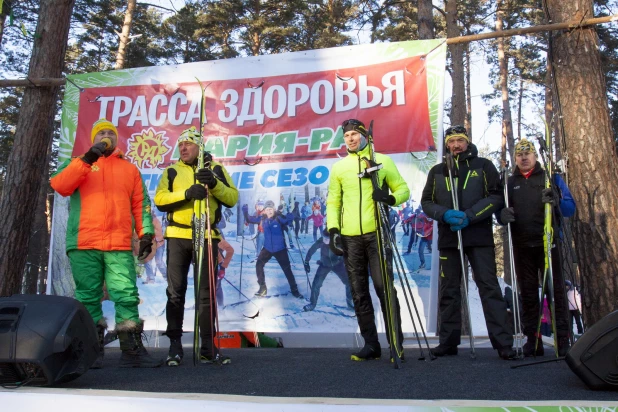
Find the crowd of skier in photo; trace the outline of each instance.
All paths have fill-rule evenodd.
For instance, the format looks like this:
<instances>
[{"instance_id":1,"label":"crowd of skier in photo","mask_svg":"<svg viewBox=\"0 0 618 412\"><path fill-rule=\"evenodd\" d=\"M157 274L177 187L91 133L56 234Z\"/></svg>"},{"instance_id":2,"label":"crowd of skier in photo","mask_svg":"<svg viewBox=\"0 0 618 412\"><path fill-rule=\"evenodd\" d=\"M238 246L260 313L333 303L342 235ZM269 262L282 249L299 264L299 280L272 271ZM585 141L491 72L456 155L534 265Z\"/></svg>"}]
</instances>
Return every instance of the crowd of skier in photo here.
<instances>
[{"instance_id":1,"label":"crowd of skier in photo","mask_svg":"<svg viewBox=\"0 0 618 412\"><path fill-rule=\"evenodd\" d=\"M313 242L302 262L309 276L309 261L316 252L321 251L305 311L314 311L323 281L332 270L344 285L347 305L353 310L365 345L350 358L357 361L379 359L382 355L369 288L370 276L384 317L391 361L398 368L405 359L399 300L394 284L397 273L423 358L422 335L431 358L458 354L462 331L462 300L470 338L471 356L475 356L467 289L468 265L479 290L489 339L502 360L545 355L541 335L553 335L556 355L565 356L573 341L572 324L575 319L578 334L583 333L578 288L563 276L561 250L570 246L562 221L575 213L575 204L561 175L553 170L550 155L541 140L542 167L535 145L523 138L515 147L515 168L499 172L490 160L481 158L463 126L450 126L444 134L445 159L429 171L419 207L411 208L409 188L390 157L374 151L372 125L367 129L363 122L350 118L341 125L348 154L332 166L327 199L317 197L304 204L257 200L251 215L247 204L241 205L243 224L255 232L257 291L251 301L268 295L264 266L274 257L286 277L292 297L303 299L291 269L288 248L301 247L298 235L308 233L311 220ZM99 333L100 355L93 367L102 367L107 323L100 309L104 288L115 305L115 330L122 352L120 367L178 366L184 358L182 335L190 264L194 263L195 319L194 363L231 363L214 342L218 327L217 306L222 303L221 283L235 250L225 239L223 229L240 197L224 165L203 150L203 137L194 126L182 132L178 140L180 160L165 169L155 193L154 206L165 215L163 227L153 209L137 168L125 160L118 146L118 131L112 123L103 118L93 124L89 151L64 163L51 178L52 187L63 196L72 196L67 233L67 251L76 285L76 297L90 313ZM404 257L418 244L419 270L425 268L425 248L431 254L434 222L438 225L439 275L439 346L430 349L397 245L395 229L399 223L408 239ZM153 258L154 265L146 265L146 283L151 282L158 267L167 281L166 332L171 344L166 361L153 358L140 340L143 327L137 308L139 302L133 253L141 263ZM508 229L512 284L504 296L497 280L492 217Z\"/></svg>"}]
</instances>

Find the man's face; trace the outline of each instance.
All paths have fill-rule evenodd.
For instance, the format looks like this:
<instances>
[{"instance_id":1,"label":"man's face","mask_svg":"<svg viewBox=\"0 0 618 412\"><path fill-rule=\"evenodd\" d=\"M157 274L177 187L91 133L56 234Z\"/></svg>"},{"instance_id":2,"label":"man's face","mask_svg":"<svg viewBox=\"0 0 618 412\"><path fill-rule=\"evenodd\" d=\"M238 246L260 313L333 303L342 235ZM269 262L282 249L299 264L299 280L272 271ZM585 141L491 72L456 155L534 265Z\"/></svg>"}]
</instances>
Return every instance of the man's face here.
<instances>
[{"instance_id":1,"label":"man's face","mask_svg":"<svg viewBox=\"0 0 618 412\"><path fill-rule=\"evenodd\" d=\"M180 156L181 160L186 163L189 164L193 163L197 157L199 152L199 146L196 144L188 141L184 141L179 144L179 148Z\"/></svg>"},{"instance_id":2,"label":"man's face","mask_svg":"<svg viewBox=\"0 0 618 412\"><path fill-rule=\"evenodd\" d=\"M344 136L344 140L347 147L350 151L354 152L358 151L360 145L361 139L361 134L356 131L353 130L345 132Z\"/></svg>"},{"instance_id":3,"label":"man's face","mask_svg":"<svg viewBox=\"0 0 618 412\"><path fill-rule=\"evenodd\" d=\"M106 150L106 151L110 151L114 149L117 145L117 137L114 131L110 129L103 129L96 134L94 138L93 144L99 143L104 138L108 138L111 142L111 147L107 149Z\"/></svg>"},{"instance_id":4,"label":"man's face","mask_svg":"<svg viewBox=\"0 0 618 412\"><path fill-rule=\"evenodd\" d=\"M515 159L516 164L521 172L526 173L533 169L536 164L537 159L535 153L528 151L523 151L516 154Z\"/></svg>"},{"instance_id":5,"label":"man's face","mask_svg":"<svg viewBox=\"0 0 618 412\"><path fill-rule=\"evenodd\" d=\"M454 137L450 139L449 138L447 145L447 147L451 153L455 156L456 156L466 151L468 147L468 141L463 137Z\"/></svg>"},{"instance_id":6,"label":"man's face","mask_svg":"<svg viewBox=\"0 0 618 412\"><path fill-rule=\"evenodd\" d=\"M269 207L267 208L265 208L264 211L265 215L269 218L271 218L273 217L275 212L274 209L275 208Z\"/></svg>"}]
</instances>

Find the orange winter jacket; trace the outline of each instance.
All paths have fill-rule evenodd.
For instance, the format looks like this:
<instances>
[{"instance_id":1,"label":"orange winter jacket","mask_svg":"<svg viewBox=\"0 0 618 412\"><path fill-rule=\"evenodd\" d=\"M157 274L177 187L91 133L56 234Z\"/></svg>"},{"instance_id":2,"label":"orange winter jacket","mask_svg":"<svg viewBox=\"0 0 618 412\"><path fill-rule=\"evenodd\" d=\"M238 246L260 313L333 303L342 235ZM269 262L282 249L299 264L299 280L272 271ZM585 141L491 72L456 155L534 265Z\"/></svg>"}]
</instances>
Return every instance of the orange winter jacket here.
<instances>
[{"instance_id":1,"label":"orange winter jacket","mask_svg":"<svg viewBox=\"0 0 618 412\"><path fill-rule=\"evenodd\" d=\"M92 165L87 164L80 157L66 161L51 178L51 186L62 196L70 196L70 208L67 226L66 252L76 249L93 249L105 251L120 250L131 250L133 229L140 238L146 233L154 234L150 201L140 173L136 166L124 159L121 151L117 149L108 157L101 157Z\"/></svg>"}]
</instances>

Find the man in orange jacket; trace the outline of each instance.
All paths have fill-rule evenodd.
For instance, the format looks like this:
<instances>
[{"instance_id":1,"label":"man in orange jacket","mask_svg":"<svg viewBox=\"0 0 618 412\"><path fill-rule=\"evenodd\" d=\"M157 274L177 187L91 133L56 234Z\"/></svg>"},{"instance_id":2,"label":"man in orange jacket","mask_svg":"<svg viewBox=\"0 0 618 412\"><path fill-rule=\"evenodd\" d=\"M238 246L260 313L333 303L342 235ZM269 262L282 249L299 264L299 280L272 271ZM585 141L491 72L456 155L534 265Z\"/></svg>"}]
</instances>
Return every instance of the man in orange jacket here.
<instances>
[{"instance_id":1,"label":"man in orange jacket","mask_svg":"<svg viewBox=\"0 0 618 412\"><path fill-rule=\"evenodd\" d=\"M84 155L65 161L51 179L51 185L61 196L70 196L70 209L67 227L66 247L76 288L75 297L86 307L97 326L101 350L99 358L93 367L101 367L103 359L103 336L107 327L102 311L101 300L105 281L110 298L115 304L115 319L122 352L120 367L157 367L163 363L151 357L142 344L143 321L139 317L138 306L139 302L134 261L132 251L132 234L134 229L140 239L139 258L145 258L150 254L152 247L153 229L150 200L137 167L125 159L117 146L118 136L116 127L104 118L94 123L91 134L92 146Z\"/></svg>"}]
</instances>

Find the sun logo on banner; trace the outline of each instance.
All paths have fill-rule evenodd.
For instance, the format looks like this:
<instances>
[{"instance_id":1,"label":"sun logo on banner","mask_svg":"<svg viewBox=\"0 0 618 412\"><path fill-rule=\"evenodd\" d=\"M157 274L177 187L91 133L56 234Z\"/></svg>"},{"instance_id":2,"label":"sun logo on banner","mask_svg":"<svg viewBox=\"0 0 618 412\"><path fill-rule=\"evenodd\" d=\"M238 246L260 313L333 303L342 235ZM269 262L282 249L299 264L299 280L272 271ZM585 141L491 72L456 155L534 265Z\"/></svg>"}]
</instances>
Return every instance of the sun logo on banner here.
<instances>
[{"instance_id":1,"label":"sun logo on banner","mask_svg":"<svg viewBox=\"0 0 618 412\"><path fill-rule=\"evenodd\" d=\"M165 131L158 132L151 128L138 133L132 134L127 142L128 150L126 156L141 169L147 165L151 168L156 168L159 164L163 163L165 155L173 149L166 142L170 139L165 136Z\"/></svg>"}]
</instances>

